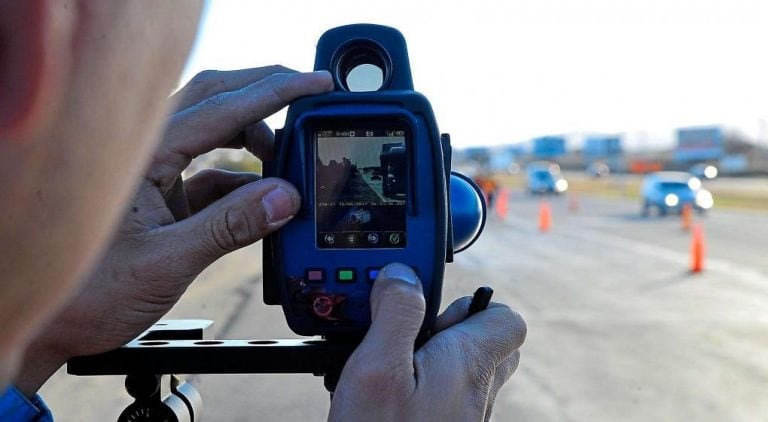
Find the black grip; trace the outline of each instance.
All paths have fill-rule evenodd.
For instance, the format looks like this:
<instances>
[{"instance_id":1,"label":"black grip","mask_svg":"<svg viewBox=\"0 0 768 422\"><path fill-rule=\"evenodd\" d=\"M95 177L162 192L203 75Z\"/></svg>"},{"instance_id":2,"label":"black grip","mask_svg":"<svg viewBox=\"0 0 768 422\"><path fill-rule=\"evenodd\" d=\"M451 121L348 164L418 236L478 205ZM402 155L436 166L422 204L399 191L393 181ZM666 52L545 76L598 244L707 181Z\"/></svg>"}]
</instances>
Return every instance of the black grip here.
<instances>
[{"instance_id":1,"label":"black grip","mask_svg":"<svg viewBox=\"0 0 768 422\"><path fill-rule=\"evenodd\" d=\"M469 306L468 315L469 316L486 309L489 304L493 294L493 290L489 287L484 286L477 289L473 296L473 297Z\"/></svg>"}]
</instances>

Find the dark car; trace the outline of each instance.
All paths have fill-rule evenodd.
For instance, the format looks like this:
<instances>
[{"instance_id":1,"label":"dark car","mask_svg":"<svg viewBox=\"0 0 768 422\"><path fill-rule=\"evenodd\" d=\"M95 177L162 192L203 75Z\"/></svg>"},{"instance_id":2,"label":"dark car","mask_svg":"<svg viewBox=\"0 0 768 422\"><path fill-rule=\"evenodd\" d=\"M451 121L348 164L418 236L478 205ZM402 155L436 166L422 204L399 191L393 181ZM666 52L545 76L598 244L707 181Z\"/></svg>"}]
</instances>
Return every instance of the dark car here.
<instances>
[{"instance_id":1,"label":"dark car","mask_svg":"<svg viewBox=\"0 0 768 422\"><path fill-rule=\"evenodd\" d=\"M382 184L382 189L384 197L395 199L400 199L406 195L406 159L405 148L402 143L390 143L382 145L382 151L380 155L380 162L383 175Z\"/></svg>"}]
</instances>

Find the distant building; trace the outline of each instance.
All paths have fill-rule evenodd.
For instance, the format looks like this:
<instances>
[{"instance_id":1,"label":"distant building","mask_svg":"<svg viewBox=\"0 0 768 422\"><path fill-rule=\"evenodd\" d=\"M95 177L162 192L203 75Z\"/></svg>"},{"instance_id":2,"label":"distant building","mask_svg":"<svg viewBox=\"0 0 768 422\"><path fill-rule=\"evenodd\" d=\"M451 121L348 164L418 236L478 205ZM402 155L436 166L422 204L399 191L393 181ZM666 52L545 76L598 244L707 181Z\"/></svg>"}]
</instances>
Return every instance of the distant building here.
<instances>
[{"instance_id":1,"label":"distant building","mask_svg":"<svg viewBox=\"0 0 768 422\"><path fill-rule=\"evenodd\" d=\"M717 160L723 156L724 152L724 136L722 128L714 125L709 127L701 127L681 128L677 130L677 146L674 152L674 159L678 162L691 162Z\"/></svg>"},{"instance_id":2,"label":"distant building","mask_svg":"<svg viewBox=\"0 0 768 422\"><path fill-rule=\"evenodd\" d=\"M624 170L624 151L621 137L617 135L610 136L593 136L586 138L582 152L584 164L588 166L594 163L601 162L609 166L613 170Z\"/></svg>"},{"instance_id":3,"label":"distant building","mask_svg":"<svg viewBox=\"0 0 768 422\"><path fill-rule=\"evenodd\" d=\"M491 151L489 167L492 172L510 172L515 173L515 170L519 168L519 162L521 161L525 151L524 147L521 145L504 145L506 146L494 147Z\"/></svg>"},{"instance_id":4,"label":"distant building","mask_svg":"<svg viewBox=\"0 0 768 422\"><path fill-rule=\"evenodd\" d=\"M621 139L619 136L594 136L586 139L585 142L583 152L585 159L598 160L618 156L623 154L623 149Z\"/></svg>"},{"instance_id":5,"label":"distant building","mask_svg":"<svg viewBox=\"0 0 768 422\"><path fill-rule=\"evenodd\" d=\"M482 168L487 168L489 164L491 155L490 151L488 147L470 147L460 151L457 151L456 158L465 163L470 163L474 165L478 166Z\"/></svg>"},{"instance_id":6,"label":"distant building","mask_svg":"<svg viewBox=\"0 0 768 422\"><path fill-rule=\"evenodd\" d=\"M566 154L566 144L564 136L543 136L545 137L534 138L532 141L532 155L535 160L553 160Z\"/></svg>"}]
</instances>

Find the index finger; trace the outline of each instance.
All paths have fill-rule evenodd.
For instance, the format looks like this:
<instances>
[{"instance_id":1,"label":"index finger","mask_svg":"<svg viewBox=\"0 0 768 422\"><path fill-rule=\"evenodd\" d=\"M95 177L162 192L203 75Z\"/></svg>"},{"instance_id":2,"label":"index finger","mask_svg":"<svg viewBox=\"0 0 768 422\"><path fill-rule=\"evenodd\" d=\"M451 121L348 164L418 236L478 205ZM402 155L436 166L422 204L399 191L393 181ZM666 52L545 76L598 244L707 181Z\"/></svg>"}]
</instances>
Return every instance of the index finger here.
<instances>
[{"instance_id":1,"label":"index finger","mask_svg":"<svg viewBox=\"0 0 768 422\"><path fill-rule=\"evenodd\" d=\"M438 316L433 327L433 332L436 333L444 330L464 320L470 316L490 306L490 300L493 294L493 290L489 287L481 287L476 290L473 296L467 296L456 300L449 305L445 311Z\"/></svg>"},{"instance_id":2,"label":"index finger","mask_svg":"<svg viewBox=\"0 0 768 422\"><path fill-rule=\"evenodd\" d=\"M207 70L198 73L183 87L178 91L172 95L171 100L176 102L176 110L182 110L192 106L214 95L224 92L237 90L256 82L272 74L279 73L295 73L295 70L280 65L227 71Z\"/></svg>"},{"instance_id":3,"label":"index finger","mask_svg":"<svg viewBox=\"0 0 768 422\"><path fill-rule=\"evenodd\" d=\"M330 74L325 71L309 73L276 73L238 90L219 93L172 116L163 142L159 148L154 161L155 165L150 170L150 176L159 186L169 186L193 158L225 145L246 127L275 113L299 97L327 92L334 87Z\"/></svg>"},{"instance_id":4,"label":"index finger","mask_svg":"<svg viewBox=\"0 0 768 422\"><path fill-rule=\"evenodd\" d=\"M473 315L451 327L442 331L435 336L444 336L444 340L458 343L457 347L465 349L469 356L480 357L489 361L489 366L495 367L516 350L521 347L527 334L527 327L525 322L519 314L505 305L492 302L486 310Z\"/></svg>"}]
</instances>

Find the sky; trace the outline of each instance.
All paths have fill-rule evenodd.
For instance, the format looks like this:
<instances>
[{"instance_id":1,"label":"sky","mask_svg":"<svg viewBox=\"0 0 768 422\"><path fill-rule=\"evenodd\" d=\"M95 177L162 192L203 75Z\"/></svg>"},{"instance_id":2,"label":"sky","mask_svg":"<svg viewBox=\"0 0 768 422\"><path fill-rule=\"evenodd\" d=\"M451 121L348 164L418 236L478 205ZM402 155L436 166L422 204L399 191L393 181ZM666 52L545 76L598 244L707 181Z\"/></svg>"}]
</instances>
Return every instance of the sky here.
<instances>
[{"instance_id":1,"label":"sky","mask_svg":"<svg viewBox=\"0 0 768 422\"><path fill-rule=\"evenodd\" d=\"M388 144L399 143L403 145L404 138L386 137L363 137L353 138L355 142L350 142L350 137L326 137L318 140L318 158L322 163L326 165L333 161L341 163L345 157L353 164L359 168L370 167L378 167L382 166L381 162L382 146Z\"/></svg>"},{"instance_id":2,"label":"sky","mask_svg":"<svg viewBox=\"0 0 768 422\"><path fill-rule=\"evenodd\" d=\"M623 134L630 149L672 145L675 127L718 124L739 131L768 147L768 0L581 0L419 1L415 0L359 1L282 0L269 2L220 0L208 1L197 40L182 77L182 83L204 69L224 70L279 64L299 70L312 70L316 42L326 29L352 23L378 23L398 28L407 39L415 89L430 98L441 131L451 133L453 145L461 147L518 143L540 135L567 134L572 141L588 134ZM273 127L283 126L283 112L266 121Z\"/></svg>"}]
</instances>

